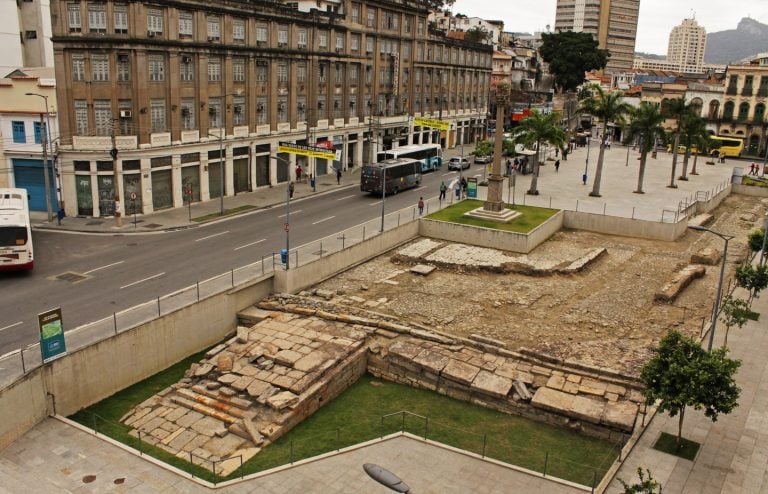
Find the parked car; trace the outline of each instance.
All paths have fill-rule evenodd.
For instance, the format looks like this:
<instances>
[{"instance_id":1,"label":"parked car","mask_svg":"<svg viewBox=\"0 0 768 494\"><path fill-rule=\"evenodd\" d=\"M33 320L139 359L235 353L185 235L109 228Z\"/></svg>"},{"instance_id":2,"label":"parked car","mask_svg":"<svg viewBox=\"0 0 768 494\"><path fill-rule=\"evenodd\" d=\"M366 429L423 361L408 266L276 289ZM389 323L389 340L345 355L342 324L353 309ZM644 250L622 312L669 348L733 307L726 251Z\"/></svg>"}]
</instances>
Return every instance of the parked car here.
<instances>
[{"instance_id":1,"label":"parked car","mask_svg":"<svg viewBox=\"0 0 768 494\"><path fill-rule=\"evenodd\" d=\"M453 170L466 169L470 168L470 161L466 158L458 157L454 157L449 160L448 167L449 170Z\"/></svg>"},{"instance_id":2,"label":"parked car","mask_svg":"<svg viewBox=\"0 0 768 494\"><path fill-rule=\"evenodd\" d=\"M474 163L477 164L484 164L491 163L493 160L493 155L489 155L481 156L476 155L474 158Z\"/></svg>"}]
</instances>

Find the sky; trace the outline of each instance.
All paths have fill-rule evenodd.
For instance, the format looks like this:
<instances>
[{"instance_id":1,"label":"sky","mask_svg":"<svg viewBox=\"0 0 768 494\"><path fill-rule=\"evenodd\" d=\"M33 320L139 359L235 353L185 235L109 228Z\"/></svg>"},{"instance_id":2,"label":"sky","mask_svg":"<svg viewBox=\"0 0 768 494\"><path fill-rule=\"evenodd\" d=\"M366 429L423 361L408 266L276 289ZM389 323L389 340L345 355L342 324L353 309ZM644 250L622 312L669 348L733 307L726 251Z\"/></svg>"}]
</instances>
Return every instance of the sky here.
<instances>
[{"instance_id":1,"label":"sky","mask_svg":"<svg viewBox=\"0 0 768 494\"><path fill-rule=\"evenodd\" d=\"M640 11L637 36L636 51L661 55L666 55L669 32L673 27L680 24L683 19L689 18L694 14L698 23L704 27L708 33L736 28L742 17L749 17L768 25L768 0L690 0L686 1L674 0L640 0ZM554 26L556 0L456 0L452 11L470 16L504 21L505 31L522 32L546 31L547 25Z\"/></svg>"}]
</instances>

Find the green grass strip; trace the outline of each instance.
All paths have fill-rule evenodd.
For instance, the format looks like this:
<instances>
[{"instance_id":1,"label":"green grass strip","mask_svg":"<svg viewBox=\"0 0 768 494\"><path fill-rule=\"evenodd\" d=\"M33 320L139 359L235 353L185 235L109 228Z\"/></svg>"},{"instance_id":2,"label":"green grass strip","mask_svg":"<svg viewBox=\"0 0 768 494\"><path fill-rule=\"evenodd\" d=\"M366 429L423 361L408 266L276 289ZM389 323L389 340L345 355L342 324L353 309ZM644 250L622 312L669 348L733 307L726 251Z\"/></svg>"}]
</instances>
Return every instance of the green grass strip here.
<instances>
[{"instance_id":1,"label":"green grass strip","mask_svg":"<svg viewBox=\"0 0 768 494\"><path fill-rule=\"evenodd\" d=\"M700 446L700 444L682 437L679 448L676 443L676 436L664 432L663 431L653 446L654 449L685 459L693 461L695 458Z\"/></svg>"},{"instance_id":2,"label":"green grass strip","mask_svg":"<svg viewBox=\"0 0 768 494\"><path fill-rule=\"evenodd\" d=\"M530 232L556 214L559 210L546 208L518 205L513 206L508 204L504 207L523 213L518 217L507 223L495 222L491 220L463 216L470 211L482 207L485 202L477 200L465 200L427 216L426 218L466 225L519 233L526 233Z\"/></svg>"}]
</instances>

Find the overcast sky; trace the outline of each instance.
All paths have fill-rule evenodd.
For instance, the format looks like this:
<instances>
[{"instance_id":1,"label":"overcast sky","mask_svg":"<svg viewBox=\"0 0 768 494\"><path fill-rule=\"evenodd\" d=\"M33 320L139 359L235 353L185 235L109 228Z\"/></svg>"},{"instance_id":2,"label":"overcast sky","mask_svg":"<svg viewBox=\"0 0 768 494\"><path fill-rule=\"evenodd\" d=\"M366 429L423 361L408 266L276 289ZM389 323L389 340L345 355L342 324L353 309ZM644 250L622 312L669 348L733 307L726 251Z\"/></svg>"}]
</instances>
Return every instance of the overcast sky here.
<instances>
[{"instance_id":1,"label":"overcast sky","mask_svg":"<svg viewBox=\"0 0 768 494\"><path fill-rule=\"evenodd\" d=\"M691 0L687 1L673 0L641 0L636 49L643 52L666 55L669 32L684 19L690 17L694 11L699 24L705 27L708 33L736 28L740 19L747 16L768 25L768 0ZM524 32L545 31L547 25L554 26L556 0L456 0L453 9L454 13L460 13L473 17L503 20L506 31Z\"/></svg>"}]
</instances>

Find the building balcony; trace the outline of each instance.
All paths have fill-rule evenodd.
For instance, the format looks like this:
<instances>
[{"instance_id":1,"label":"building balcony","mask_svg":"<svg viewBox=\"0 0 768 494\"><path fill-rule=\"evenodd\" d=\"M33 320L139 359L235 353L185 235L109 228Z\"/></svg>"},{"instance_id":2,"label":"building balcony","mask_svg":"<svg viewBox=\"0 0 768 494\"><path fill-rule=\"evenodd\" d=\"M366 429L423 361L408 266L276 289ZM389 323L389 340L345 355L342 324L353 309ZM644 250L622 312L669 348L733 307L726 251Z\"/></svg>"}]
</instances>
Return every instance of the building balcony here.
<instances>
[{"instance_id":1,"label":"building balcony","mask_svg":"<svg viewBox=\"0 0 768 494\"><path fill-rule=\"evenodd\" d=\"M762 87L758 89L757 94L758 97L767 97L768 95L768 88L764 87Z\"/></svg>"},{"instance_id":2,"label":"building balcony","mask_svg":"<svg viewBox=\"0 0 768 494\"><path fill-rule=\"evenodd\" d=\"M737 95L737 88L734 86L729 86L726 90L726 94L729 95Z\"/></svg>"},{"instance_id":3,"label":"building balcony","mask_svg":"<svg viewBox=\"0 0 768 494\"><path fill-rule=\"evenodd\" d=\"M741 95L750 97L754 95L753 94L754 92L752 87L750 86L748 87L744 87L742 90Z\"/></svg>"}]
</instances>

